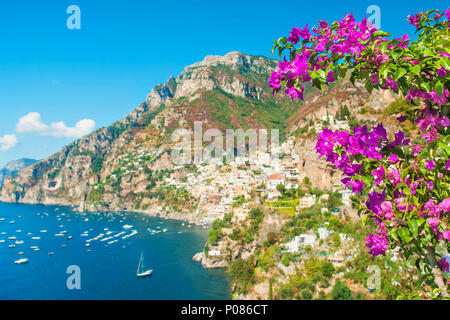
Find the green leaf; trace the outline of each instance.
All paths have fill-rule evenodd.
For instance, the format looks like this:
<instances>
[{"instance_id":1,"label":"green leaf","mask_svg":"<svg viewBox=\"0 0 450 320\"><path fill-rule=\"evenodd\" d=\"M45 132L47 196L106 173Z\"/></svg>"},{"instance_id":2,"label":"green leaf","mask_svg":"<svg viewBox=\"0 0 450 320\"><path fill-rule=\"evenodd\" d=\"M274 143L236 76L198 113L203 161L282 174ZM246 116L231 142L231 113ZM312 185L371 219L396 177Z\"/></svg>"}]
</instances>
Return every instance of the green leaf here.
<instances>
[{"instance_id":1,"label":"green leaf","mask_svg":"<svg viewBox=\"0 0 450 320\"><path fill-rule=\"evenodd\" d=\"M421 88L425 89L427 91L425 92L429 92L431 91L430 88L430 83L428 82L424 82L422 83L421 84Z\"/></svg>"},{"instance_id":2,"label":"green leaf","mask_svg":"<svg viewBox=\"0 0 450 320\"><path fill-rule=\"evenodd\" d=\"M361 219L362 221L363 226L365 227L366 225L367 220L369 217L369 215L368 214L364 214Z\"/></svg>"},{"instance_id":3,"label":"green leaf","mask_svg":"<svg viewBox=\"0 0 450 320\"><path fill-rule=\"evenodd\" d=\"M442 97L443 91L443 86L441 82L439 81L438 81L435 86L435 90L437 94L441 97Z\"/></svg>"},{"instance_id":4,"label":"green leaf","mask_svg":"<svg viewBox=\"0 0 450 320\"><path fill-rule=\"evenodd\" d=\"M389 69L387 65L383 65L380 69L380 76L384 79L386 79L389 72Z\"/></svg>"},{"instance_id":5,"label":"green leaf","mask_svg":"<svg viewBox=\"0 0 450 320\"><path fill-rule=\"evenodd\" d=\"M372 38L381 37L386 37L390 36L390 33L382 31L383 30L379 30L375 31L372 35Z\"/></svg>"},{"instance_id":6,"label":"green leaf","mask_svg":"<svg viewBox=\"0 0 450 320\"><path fill-rule=\"evenodd\" d=\"M400 238L404 243L408 243L411 239L410 233L408 229L406 228L401 228L398 230L398 234Z\"/></svg>"},{"instance_id":7,"label":"green leaf","mask_svg":"<svg viewBox=\"0 0 450 320\"><path fill-rule=\"evenodd\" d=\"M393 52L392 53L391 55L393 59L398 60L398 58L402 55L403 51L401 50L397 50Z\"/></svg>"},{"instance_id":8,"label":"green leaf","mask_svg":"<svg viewBox=\"0 0 450 320\"><path fill-rule=\"evenodd\" d=\"M420 70L420 65L416 65L410 68L410 72L414 74L419 74Z\"/></svg>"},{"instance_id":9,"label":"green leaf","mask_svg":"<svg viewBox=\"0 0 450 320\"><path fill-rule=\"evenodd\" d=\"M391 229L388 233L390 237L394 239L395 241L399 241L398 234L397 235L397 230L395 229Z\"/></svg>"},{"instance_id":10,"label":"green leaf","mask_svg":"<svg viewBox=\"0 0 450 320\"><path fill-rule=\"evenodd\" d=\"M379 47L379 51L380 50L382 54L384 54L387 48L387 44L388 46L387 42L383 42Z\"/></svg>"},{"instance_id":11,"label":"green leaf","mask_svg":"<svg viewBox=\"0 0 450 320\"><path fill-rule=\"evenodd\" d=\"M402 76L406 74L407 70L406 72L406 69L402 68L399 68L396 73L395 76L395 80L397 80L402 77Z\"/></svg>"},{"instance_id":12,"label":"green leaf","mask_svg":"<svg viewBox=\"0 0 450 320\"><path fill-rule=\"evenodd\" d=\"M416 220L409 220L408 223L409 228L411 232L413 238L417 238L418 234L418 225Z\"/></svg>"}]
</instances>

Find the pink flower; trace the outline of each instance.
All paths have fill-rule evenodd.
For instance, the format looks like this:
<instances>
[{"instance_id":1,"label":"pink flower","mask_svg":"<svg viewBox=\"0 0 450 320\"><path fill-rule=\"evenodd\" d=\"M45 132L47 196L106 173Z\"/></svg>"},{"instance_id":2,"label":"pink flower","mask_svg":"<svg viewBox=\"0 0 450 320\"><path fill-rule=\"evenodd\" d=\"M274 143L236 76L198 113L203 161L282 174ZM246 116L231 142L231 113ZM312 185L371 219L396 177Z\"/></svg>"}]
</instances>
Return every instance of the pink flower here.
<instances>
[{"instance_id":1,"label":"pink flower","mask_svg":"<svg viewBox=\"0 0 450 320\"><path fill-rule=\"evenodd\" d=\"M387 220L392 220L393 216L393 210L392 203L389 201L385 201L381 203L381 209L384 216Z\"/></svg>"},{"instance_id":2,"label":"pink flower","mask_svg":"<svg viewBox=\"0 0 450 320\"><path fill-rule=\"evenodd\" d=\"M446 240L450 242L450 231L448 230L447 230L443 232L443 236Z\"/></svg>"},{"instance_id":3,"label":"pink flower","mask_svg":"<svg viewBox=\"0 0 450 320\"><path fill-rule=\"evenodd\" d=\"M427 161L424 165L424 166L427 170L432 171L435 167L435 161L433 160L429 160L431 161Z\"/></svg>"},{"instance_id":4,"label":"pink flower","mask_svg":"<svg viewBox=\"0 0 450 320\"><path fill-rule=\"evenodd\" d=\"M398 210L402 211L400 212L405 212L407 207L406 208L405 199L402 197L394 199L395 204L396 203Z\"/></svg>"},{"instance_id":5,"label":"pink flower","mask_svg":"<svg viewBox=\"0 0 450 320\"><path fill-rule=\"evenodd\" d=\"M432 227L436 227L439 223L439 217L437 216L438 217L434 217L427 219L428 224Z\"/></svg>"},{"instance_id":6,"label":"pink flower","mask_svg":"<svg viewBox=\"0 0 450 320\"><path fill-rule=\"evenodd\" d=\"M440 210L441 210L445 213L446 213L450 212L450 197L445 199L438 205L439 209Z\"/></svg>"}]
</instances>

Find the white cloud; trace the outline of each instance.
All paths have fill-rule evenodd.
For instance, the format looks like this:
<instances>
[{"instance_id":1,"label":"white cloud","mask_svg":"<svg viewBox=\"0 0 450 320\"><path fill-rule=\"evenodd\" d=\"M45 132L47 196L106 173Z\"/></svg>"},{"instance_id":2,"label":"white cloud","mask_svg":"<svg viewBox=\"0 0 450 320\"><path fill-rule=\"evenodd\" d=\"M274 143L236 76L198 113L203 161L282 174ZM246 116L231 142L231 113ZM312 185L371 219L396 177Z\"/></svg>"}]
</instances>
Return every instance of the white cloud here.
<instances>
[{"instance_id":1,"label":"white cloud","mask_svg":"<svg viewBox=\"0 0 450 320\"><path fill-rule=\"evenodd\" d=\"M84 119L77 122L74 127L68 127L63 121L51 123L52 124L48 125L42 122L40 114L36 112L29 112L25 117L20 118L16 126L16 131L20 133L36 133L40 135L47 136L51 136L57 138L79 138L83 136L88 134L94 130L95 126L95 122L90 119Z\"/></svg>"},{"instance_id":2,"label":"white cloud","mask_svg":"<svg viewBox=\"0 0 450 320\"><path fill-rule=\"evenodd\" d=\"M12 148L17 145L18 141L17 137L15 135L11 134L7 134L1 137L0 138L0 150L2 151L6 151Z\"/></svg>"}]
</instances>

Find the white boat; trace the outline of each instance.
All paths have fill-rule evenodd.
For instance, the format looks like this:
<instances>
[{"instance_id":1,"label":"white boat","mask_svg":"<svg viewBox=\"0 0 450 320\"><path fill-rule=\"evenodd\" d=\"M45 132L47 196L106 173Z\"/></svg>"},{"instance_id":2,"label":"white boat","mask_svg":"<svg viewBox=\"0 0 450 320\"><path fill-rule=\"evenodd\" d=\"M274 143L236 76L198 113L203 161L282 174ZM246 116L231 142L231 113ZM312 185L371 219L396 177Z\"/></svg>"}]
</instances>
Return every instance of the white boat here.
<instances>
[{"instance_id":1,"label":"white boat","mask_svg":"<svg viewBox=\"0 0 450 320\"><path fill-rule=\"evenodd\" d=\"M9 248L14 248L15 246L16 245L12 244L7 247Z\"/></svg>"},{"instance_id":2,"label":"white boat","mask_svg":"<svg viewBox=\"0 0 450 320\"><path fill-rule=\"evenodd\" d=\"M0 221L4 221L6 219L4 218L0 218Z\"/></svg>"},{"instance_id":3,"label":"white boat","mask_svg":"<svg viewBox=\"0 0 450 320\"><path fill-rule=\"evenodd\" d=\"M12 236L7 238L10 240L16 240L16 237L14 236Z\"/></svg>"},{"instance_id":4,"label":"white boat","mask_svg":"<svg viewBox=\"0 0 450 320\"><path fill-rule=\"evenodd\" d=\"M16 240L15 244L22 244L25 242L22 240Z\"/></svg>"},{"instance_id":5,"label":"white boat","mask_svg":"<svg viewBox=\"0 0 450 320\"><path fill-rule=\"evenodd\" d=\"M28 259L27 258L24 258L14 261L15 264L20 264L27 263L28 261Z\"/></svg>"},{"instance_id":6,"label":"white boat","mask_svg":"<svg viewBox=\"0 0 450 320\"><path fill-rule=\"evenodd\" d=\"M48 252L48 255L54 255L54 252Z\"/></svg>"},{"instance_id":7,"label":"white boat","mask_svg":"<svg viewBox=\"0 0 450 320\"><path fill-rule=\"evenodd\" d=\"M32 237L31 239L35 240L39 240L41 238L39 237Z\"/></svg>"},{"instance_id":8,"label":"white boat","mask_svg":"<svg viewBox=\"0 0 450 320\"><path fill-rule=\"evenodd\" d=\"M41 233L46 233L48 231L46 230L40 230Z\"/></svg>"},{"instance_id":9,"label":"white boat","mask_svg":"<svg viewBox=\"0 0 450 320\"><path fill-rule=\"evenodd\" d=\"M139 262L137 272L137 277L142 277L149 276L151 275L153 270L151 269L144 271L144 266L143 262L144 262L143 254L141 251L141 256Z\"/></svg>"},{"instance_id":10,"label":"white boat","mask_svg":"<svg viewBox=\"0 0 450 320\"><path fill-rule=\"evenodd\" d=\"M18 255L23 255L25 253L23 252L18 252Z\"/></svg>"},{"instance_id":11,"label":"white boat","mask_svg":"<svg viewBox=\"0 0 450 320\"><path fill-rule=\"evenodd\" d=\"M130 229L134 227L131 225L124 225L123 228L126 229Z\"/></svg>"}]
</instances>

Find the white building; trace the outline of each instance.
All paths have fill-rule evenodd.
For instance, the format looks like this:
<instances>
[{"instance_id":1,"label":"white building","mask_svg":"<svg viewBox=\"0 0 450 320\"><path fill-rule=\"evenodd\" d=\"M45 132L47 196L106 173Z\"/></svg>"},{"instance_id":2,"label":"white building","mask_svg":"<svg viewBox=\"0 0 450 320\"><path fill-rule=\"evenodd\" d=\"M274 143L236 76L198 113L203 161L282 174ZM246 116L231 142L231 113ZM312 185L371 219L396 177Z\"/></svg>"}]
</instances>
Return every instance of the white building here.
<instances>
[{"instance_id":1,"label":"white building","mask_svg":"<svg viewBox=\"0 0 450 320\"><path fill-rule=\"evenodd\" d=\"M284 176L277 173L274 173L268 178L267 183L267 187L269 190L273 190L276 189L277 185L281 184L285 185L286 181Z\"/></svg>"},{"instance_id":2,"label":"white building","mask_svg":"<svg viewBox=\"0 0 450 320\"><path fill-rule=\"evenodd\" d=\"M315 204L316 200L316 196L314 195L310 196L303 197L299 199L299 203L298 208L302 209L310 207Z\"/></svg>"},{"instance_id":3,"label":"white building","mask_svg":"<svg viewBox=\"0 0 450 320\"><path fill-rule=\"evenodd\" d=\"M326 239L329 235L329 230L324 227L319 227L318 230L319 235L319 239Z\"/></svg>"},{"instance_id":4,"label":"white building","mask_svg":"<svg viewBox=\"0 0 450 320\"><path fill-rule=\"evenodd\" d=\"M352 193L350 190L346 189L342 191L341 190L342 198L342 203L346 206L351 206L351 202L350 197Z\"/></svg>"},{"instance_id":5,"label":"white building","mask_svg":"<svg viewBox=\"0 0 450 320\"><path fill-rule=\"evenodd\" d=\"M299 247L309 246L307 245L313 246L315 242L316 238L316 235L302 234L300 235L295 237L290 241L283 245L285 246L287 252L292 253L298 253L299 251Z\"/></svg>"}]
</instances>

